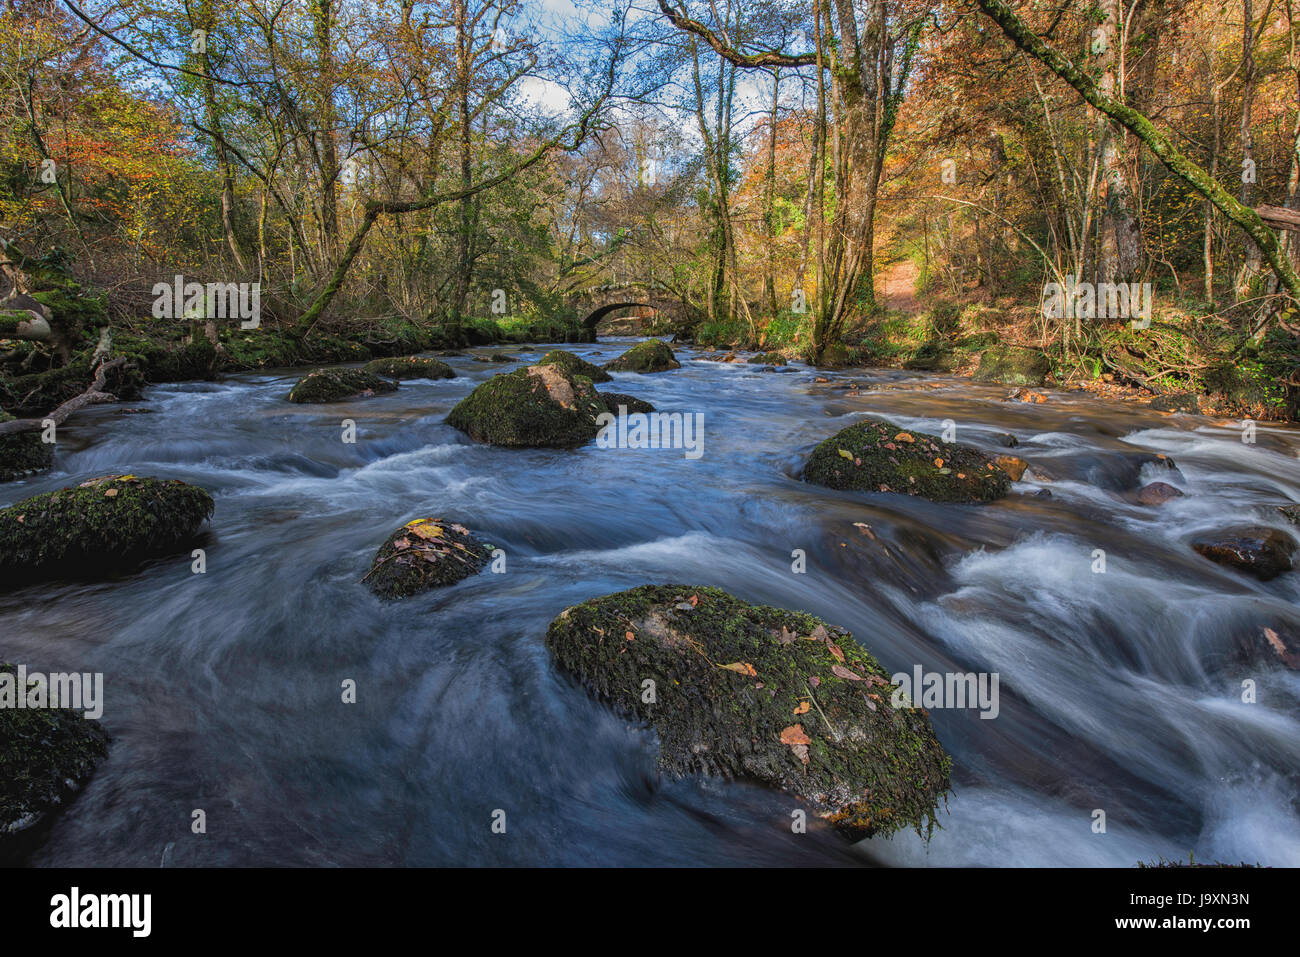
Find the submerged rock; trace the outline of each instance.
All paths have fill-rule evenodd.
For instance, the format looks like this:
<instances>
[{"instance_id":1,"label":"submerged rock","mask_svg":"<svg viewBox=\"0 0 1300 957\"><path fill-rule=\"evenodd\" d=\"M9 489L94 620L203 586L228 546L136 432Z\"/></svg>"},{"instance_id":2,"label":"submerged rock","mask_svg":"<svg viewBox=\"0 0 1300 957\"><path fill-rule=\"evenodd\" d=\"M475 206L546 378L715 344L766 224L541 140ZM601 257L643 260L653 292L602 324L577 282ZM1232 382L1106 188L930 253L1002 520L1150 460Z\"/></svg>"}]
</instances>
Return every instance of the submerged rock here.
<instances>
[{"instance_id":1,"label":"submerged rock","mask_svg":"<svg viewBox=\"0 0 1300 957\"><path fill-rule=\"evenodd\" d=\"M660 340L652 339L637 344L618 357L605 364L603 369L611 371L629 371L645 374L671 370L680 368L680 364L671 348Z\"/></svg>"},{"instance_id":2,"label":"submerged rock","mask_svg":"<svg viewBox=\"0 0 1300 957\"><path fill-rule=\"evenodd\" d=\"M744 360L749 364L785 366L787 362L784 355L778 351L761 353Z\"/></svg>"},{"instance_id":3,"label":"submerged rock","mask_svg":"<svg viewBox=\"0 0 1300 957\"><path fill-rule=\"evenodd\" d=\"M755 780L798 796L818 814L853 839L934 825L938 803L949 788L950 761L937 740L925 711L894 707L888 673L844 631L808 614L747 603L713 587L645 586L591 600L565 610L549 627L545 643L562 669L575 676L597 698L655 728L660 740L659 766L674 774L705 773ZM654 681L654 701L646 702L646 681Z\"/></svg>"},{"instance_id":4,"label":"submerged rock","mask_svg":"<svg viewBox=\"0 0 1300 957\"><path fill-rule=\"evenodd\" d=\"M837 489L905 493L940 502L988 502L1006 495L1010 489L1011 477L987 455L972 447L946 443L936 436L918 432L908 432L889 422L870 419L849 427L820 443L814 450L803 471L803 478L807 481Z\"/></svg>"},{"instance_id":5,"label":"submerged rock","mask_svg":"<svg viewBox=\"0 0 1300 957\"><path fill-rule=\"evenodd\" d=\"M1051 370L1050 360L1043 352L1010 346L996 346L985 351L980 357L979 365L974 375L975 381L992 382L1021 386L1042 386Z\"/></svg>"},{"instance_id":6,"label":"submerged rock","mask_svg":"<svg viewBox=\"0 0 1300 957\"><path fill-rule=\"evenodd\" d=\"M600 397L604 402L608 410L617 415L620 405L625 406L628 413L637 413L648 414L655 411L654 405L646 401L626 394L608 392L601 392Z\"/></svg>"},{"instance_id":7,"label":"submerged rock","mask_svg":"<svg viewBox=\"0 0 1300 957\"><path fill-rule=\"evenodd\" d=\"M385 598L406 597L431 588L449 585L480 572L490 559L492 546L479 541L463 526L438 519L422 518L408 523L391 535L380 548L365 579L373 591Z\"/></svg>"},{"instance_id":8,"label":"submerged rock","mask_svg":"<svg viewBox=\"0 0 1300 957\"><path fill-rule=\"evenodd\" d=\"M1215 562L1253 575L1264 582L1293 569L1293 558L1296 548L1295 540L1282 531L1266 527L1246 526L1229 530L1221 535L1194 541L1192 546L1198 553Z\"/></svg>"},{"instance_id":9,"label":"submerged rock","mask_svg":"<svg viewBox=\"0 0 1300 957\"><path fill-rule=\"evenodd\" d=\"M1279 506L1278 509L1291 524L1300 525L1300 504L1290 504Z\"/></svg>"},{"instance_id":10,"label":"submerged rock","mask_svg":"<svg viewBox=\"0 0 1300 957\"><path fill-rule=\"evenodd\" d=\"M551 350L538 360L537 365L555 365L571 376L580 375L587 377L594 383L606 382L611 381L612 377L600 367L564 350Z\"/></svg>"},{"instance_id":11,"label":"submerged rock","mask_svg":"<svg viewBox=\"0 0 1300 957\"><path fill-rule=\"evenodd\" d=\"M24 432L0 436L0 482L11 481L33 473L49 469L53 462L53 443L42 442L40 430ZM12 421L15 417L0 410L0 423Z\"/></svg>"},{"instance_id":12,"label":"submerged rock","mask_svg":"<svg viewBox=\"0 0 1300 957\"><path fill-rule=\"evenodd\" d=\"M518 361L516 358L505 354L501 352L495 352L487 354L476 354L472 356L473 361L493 363L510 363Z\"/></svg>"},{"instance_id":13,"label":"submerged rock","mask_svg":"<svg viewBox=\"0 0 1300 957\"><path fill-rule=\"evenodd\" d=\"M999 455L994 458L994 463L1007 474L1014 483L1020 481L1025 471L1030 467L1025 460L1015 456L1005 455Z\"/></svg>"},{"instance_id":14,"label":"submerged rock","mask_svg":"<svg viewBox=\"0 0 1300 957\"><path fill-rule=\"evenodd\" d=\"M64 574L109 574L149 557L166 554L190 542L213 512L214 504L207 490L178 481L122 475L95 478L75 486L28 498L0 511L0 584Z\"/></svg>"},{"instance_id":15,"label":"submerged rock","mask_svg":"<svg viewBox=\"0 0 1300 957\"><path fill-rule=\"evenodd\" d=\"M410 379L440 379L453 378L457 375L450 366L436 359L417 356L374 359L363 366L363 371L377 375L399 380Z\"/></svg>"},{"instance_id":16,"label":"submerged rock","mask_svg":"<svg viewBox=\"0 0 1300 957\"><path fill-rule=\"evenodd\" d=\"M1184 497L1184 493L1176 487L1163 482L1155 481L1144 486L1137 492L1137 500L1139 504L1150 506L1162 505L1167 501L1175 498Z\"/></svg>"},{"instance_id":17,"label":"submerged rock","mask_svg":"<svg viewBox=\"0 0 1300 957\"><path fill-rule=\"evenodd\" d=\"M450 412L446 422L478 441L496 445L522 447L575 447L595 437L598 431L597 416L606 411L606 404L587 377L565 373L558 365L534 365L498 375L478 386Z\"/></svg>"},{"instance_id":18,"label":"submerged rock","mask_svg":"<svg viewBox=\"0 0 1300 957\"><path fill-rule=\"evenodd\" d=\"M398 387L396 383L360 369L323 369L314 371L299 379L287 396L288 401L298 403L325 403L395 391Z\"/></svg>"},{"instance_id":19,"label":"submerged rock","mask_svg":"<svg viewBox=\"0 0 1300 957\"><path fill-rule=\"evenodd\" d=\"M83 786L107 752L107 736L97 721L86 719L84 711L48 707L16 708L17 695L27 695L31 688L18 688L16 666L0 663L0 864L21 855L24 836L68 801Z\"/></svg>"}]
</instances>

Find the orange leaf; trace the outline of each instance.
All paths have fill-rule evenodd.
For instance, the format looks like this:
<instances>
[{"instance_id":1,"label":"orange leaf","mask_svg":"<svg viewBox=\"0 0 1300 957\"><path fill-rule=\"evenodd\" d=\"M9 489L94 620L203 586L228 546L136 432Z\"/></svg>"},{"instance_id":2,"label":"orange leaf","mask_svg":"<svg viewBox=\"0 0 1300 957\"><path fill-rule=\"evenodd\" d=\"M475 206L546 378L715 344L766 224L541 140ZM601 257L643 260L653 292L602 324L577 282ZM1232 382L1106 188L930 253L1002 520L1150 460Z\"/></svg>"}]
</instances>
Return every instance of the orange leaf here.
<instances>
[{"instance_id":1,"label":"orange leaf","mask_svg":"<svg viewBox=\"0 0 1300 957\"><path fill-rule=\"evenodd\" d=\"M811 743L811 739L806 733L801 724L794 724L783 729L780 736L780 741L785 744L790 745L796 745L801 744L806 745Z\"/></svg>"},{"instance_id":2,"label":"orange leaf","mask_svg":"<svg viewBox=\"0 0 1300 957\"><path fill-rule=\"evenodd\" d=\"M724 669L740 674L752 677L756 677L757 673L751 664L744 662L737 662L718 666Z\"/></svg>"},{"instance_id":3,"label":"orange leaf","mask_svg":"<svg viewBox=\"0 0 1300 957\"><path fill-rule=\"evenodd\" d=\"M801 715L808 712L811 706L809 702L803 701L794 709L793 713L796 715Z\"/></svg>"}]
</instances>

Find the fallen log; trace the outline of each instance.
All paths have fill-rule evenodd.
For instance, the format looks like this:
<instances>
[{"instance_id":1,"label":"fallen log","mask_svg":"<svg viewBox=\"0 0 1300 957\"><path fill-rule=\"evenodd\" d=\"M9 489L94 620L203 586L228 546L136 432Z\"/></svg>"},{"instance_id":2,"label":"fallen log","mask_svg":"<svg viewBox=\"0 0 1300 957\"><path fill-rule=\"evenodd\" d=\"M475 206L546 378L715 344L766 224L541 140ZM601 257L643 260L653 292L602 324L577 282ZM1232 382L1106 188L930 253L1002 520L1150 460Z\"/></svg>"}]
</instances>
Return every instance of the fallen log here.
<instances>
[{"instance_id":1,"label":"fallen log","mask_svg":"<svg viewBox=\"0 0 1300 957\"><path fill-rule=\"evenodd\" d=\"M1254 209L1258 216L1271 228L1287 230L1300 232L1300 211L1272 205L1260 205Z\"/></svg>"},{"instance_id":2,"label":"fallen log","mask_svg":"<svg viewBox=\"0 0 1300 957\"><path fill-rule=\"evenodd\" d=\"M93 381L84 392L67 400L46 416L38 418L14 419L0 424L0 436L44 429L51 420L55 426L60 425L71 415L88 405L117 401L117 396L105 391L107 372L126 363L126 357L120 356L110 360L101 361L96 369Z\"/></svg>"}]
</instances>

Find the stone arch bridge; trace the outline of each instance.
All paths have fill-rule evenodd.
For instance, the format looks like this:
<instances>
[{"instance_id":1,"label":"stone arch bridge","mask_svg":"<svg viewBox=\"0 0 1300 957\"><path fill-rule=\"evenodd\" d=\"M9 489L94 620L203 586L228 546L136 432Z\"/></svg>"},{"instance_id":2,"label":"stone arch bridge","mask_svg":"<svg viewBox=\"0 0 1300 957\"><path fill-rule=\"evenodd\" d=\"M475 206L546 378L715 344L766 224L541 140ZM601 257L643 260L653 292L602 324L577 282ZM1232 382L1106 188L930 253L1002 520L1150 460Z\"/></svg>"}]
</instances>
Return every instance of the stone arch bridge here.
<instances>
[{"instance_id":1,"label":"stone arch bridge","mask_svg":"<svg viewBox=\"0 0 1300 957\"><path fill-rule=\"evenodd\" d=\"M629 331L637 332L666 323L675 326L683 325L690 317L690 309L679 296L664 286L653 283L633 283L623 282L590 288L579 293L574 297L573 302L584 325L595 332L599 324L624 318Z\"/></svg>"}]
</instances>

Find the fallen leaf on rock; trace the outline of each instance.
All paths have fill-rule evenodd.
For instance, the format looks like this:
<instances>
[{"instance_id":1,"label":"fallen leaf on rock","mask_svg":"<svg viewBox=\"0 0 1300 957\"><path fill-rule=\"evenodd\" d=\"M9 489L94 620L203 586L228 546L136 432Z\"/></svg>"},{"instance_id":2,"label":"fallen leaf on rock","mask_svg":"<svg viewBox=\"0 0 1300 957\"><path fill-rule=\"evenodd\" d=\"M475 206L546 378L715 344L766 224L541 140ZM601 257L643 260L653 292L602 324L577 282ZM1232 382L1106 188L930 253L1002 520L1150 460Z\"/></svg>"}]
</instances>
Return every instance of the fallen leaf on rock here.
<instances>
[{"instance_id":1,"label":"fallen leaf on rock","mask_svg":"<svg viewBox=\"0 0 1300 957\"><path fill-rule=\"evenodd\" d=\"M110 488L105 491L104 496L107 497L115 497L118 493L118 489L114 488Z\"/></svg>"},{"instance_id":2,"label":"fallen leaf on rock","mask_svg":"<svg viewBox=\"0 0 1300 957\"><path fill-rule=\"evenodd\" d=\"M944 464L944 460L941 458L934 458L934 464L936 468L942 468Z\"/></svg>"},{"instance_id":3,"label":"fallen leaf on rock","mask_svg":"<svg viewBox=\"0 0 1300 957\"><path fill-rule=\"evenodd\" d=\"M901 432L894 436L893 441L897 442L900 441L908 443L913 443L916 441L914 437L908 433L904 432Z\"/></svg>"},{"instance_id":4,"label":"fallen leaf on rock","mask_svg":"<svg viewBox=\"0 0 1300 957\"><path fill-rule=\"evenodd\" d=\"M837 451L840 456L841 457L846 459L852 461L854 458L853 454L847 450L843 449L838 449Z\"/></svg>"},{"instance_id":5,"label":"fallen leaf on rock","mask_svg":"<svg viewBox=\"0 0 1300 957\"><path fill-rule=\"evenodd\" d=\"M860 681L864 680L861 676L841 665L832 665L831 670L834 675L843 679L855 681Z\"/></svg>"},{"instance_id":6,"label":"fallen leaf on rock","mask_svg":"<svg viewBox=\"0 0 1300 957\"><path fill-rule=\"evenodd\" d=\"M828 649L832 654L836 658L841 662L845 662L845 657L841 648L833 642L828 641L827 644Z\"/></svg>"},{"instance_id":7,"label":"fallen leaf on rock","mask_svg":"<svg viewBox=\"0 0 1300 957\"><path fill-rule=\"evenodd\" d=\"M443 531L439 526L428 523L417 525L412 527L412 532L421 538L427 540L442 537Z\"/></svg>"},{"instance_id":8,"label":"fallen leaf on rock","mask_svg":"<svg viewBox=\"0 0 1300 957\"><path fill-rule=\"evenodd\" d=\"M720 665L719 667L736 673L753 677L757 677L757 672L751 664L744 662L735 662L730 664Z\"/></svg>"},{"instance_id":9,"label":"fallen leaf on rock","mask_svg":"<svg viewBox=\"0 0 1300 957\"><path fill-rule=\"evenodd\" d=\"M625 637L627 641L633 641L635 640L633 632L629 630L625 632Z\"/></svg>"},{"instance_id":10,"label":"fallen leaf on rock","mask_svg":"<svg viewBox=\"0 0 1300 957\"><path fill-rule=\"evenodd\" d=\"M794 709L793 713L796 715L801 715L808 712L811 706L808 701L803 701Z\"/></svg>"},{"instance_id":11,"label":"fallen leaf on rock","mask_svg":"<svg viewBox=\"0 0 1300 957\"><path fill-rule=\"evenodd\" d=\"M829 634L824 625L818 624L812 631L809 637L813 640L826 641L829 639Z\"/></svg>"},{"instance_id":12,"label":"fallen leaf on rock","mask_svg":"<svg viewBox=\"0 0 1300 957\"><path fill-rule=\"evenodd\" d=\"M802 744L806 745L811 743L811 739L806 733L801 724L794 724L783 729L780 735L780 741L785 744L790 745Z\"/></svg>"}]
</instances>

